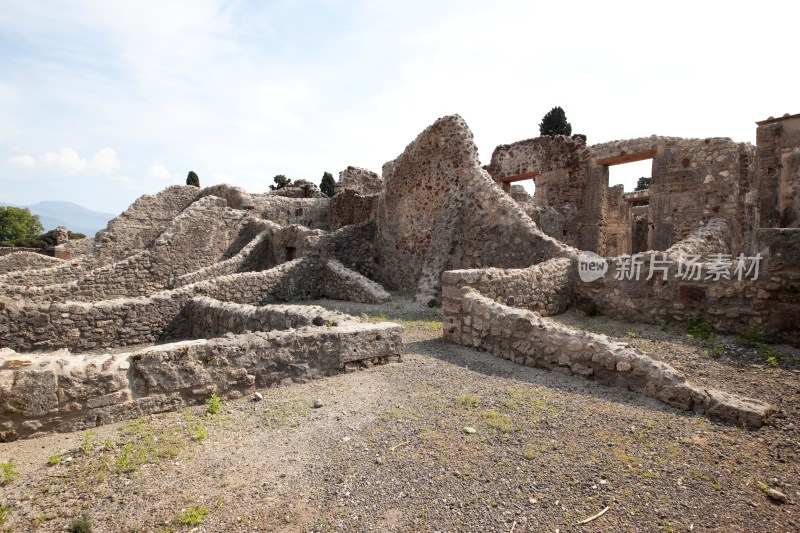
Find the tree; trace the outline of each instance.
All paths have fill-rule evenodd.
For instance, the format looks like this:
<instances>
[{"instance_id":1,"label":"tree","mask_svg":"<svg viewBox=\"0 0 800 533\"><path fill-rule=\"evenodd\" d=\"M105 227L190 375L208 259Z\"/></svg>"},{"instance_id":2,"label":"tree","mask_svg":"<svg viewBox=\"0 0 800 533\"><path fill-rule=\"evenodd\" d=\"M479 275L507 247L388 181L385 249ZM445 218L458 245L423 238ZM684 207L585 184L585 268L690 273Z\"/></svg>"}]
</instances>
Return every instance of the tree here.
<instances>
[{"instance_id":1,"label":"tree","mask_svg":"<svg viewBox=\"0 0 800 533\"><path fill-rule=\"evenodd\" d=\"M572 131L571 124L567 121L565 113L562 108L557 106L553 108L543 117L542 121L539 125L540 131L540 135L547 135L551 136L558 135L571 135Z\"/></svg>"},{"instance_id":2,"label":"tree","mask_svg":"<svg viewBox=\"0 0 800 533\"><path fill-rule=\"evenodd\" d=\"M9 207L4 206L0 208L0 246L15 246L18 241L34 238L44 230L43 226L38 215L32 214L29 209L25 208Z\"/></svg>"},{"instance_id":3,"label":"tree","mask_svg":"<svg viewBox=\"0 0 800 533\"><path fill-rule=\"evenodd\" d=\"M326 171L323 175L320 185L320 190L329 197L333 197L335 194L335 182L333 177L330 173Z\"/></svg>"},{"instance_id":4,"label":"tree","mask_svg":"<svg viewBox=\"0 0 800 533\"><path fill-rule=\"evenodd\" d=\"M652 177L640 177L637 182L637 184L634 190L637 191L645 190L650 188L651 182Z\"/></svg>"},{"instance_id":5,"label":"tree","mask_svg":"<svg viewBox=\"0 0 800 533\"><path fill-rule=\"evenodd\" d=\"M278 190L288 186L293 181L284 175L280 174L275 176L274 176L273 180L276 185L270 185L270 190Z\"/></svg>"},{"instance_id":6,"label":"tree","mask_svg":"<svg viewBox=\"0 0 800 533\"><path fill-rule=\"evenodd\" d=\"M186 179L186 185L200 187L200 184L198 175L193 171L189 171L189 172Z\"/></svg>"}]
</instances>

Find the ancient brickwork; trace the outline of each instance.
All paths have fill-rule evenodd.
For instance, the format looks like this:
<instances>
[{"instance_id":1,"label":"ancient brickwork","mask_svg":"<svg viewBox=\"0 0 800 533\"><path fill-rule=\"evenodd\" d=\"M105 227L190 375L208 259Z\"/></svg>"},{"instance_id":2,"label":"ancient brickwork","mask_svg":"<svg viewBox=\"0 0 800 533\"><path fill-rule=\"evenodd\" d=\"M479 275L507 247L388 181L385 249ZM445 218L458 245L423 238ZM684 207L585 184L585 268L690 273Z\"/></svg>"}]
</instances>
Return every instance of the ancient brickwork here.
<instances>
[{"instance_id":1,"label":"ancient brickwork","mask_svg":"<svg viewBox=\"0 0 800 533\"><path fill-rule=\"evenodd\" d=\"M374 220L379 197L378 194L362 195L353 190L346 189L338 193L330 200L330 230L334 231L340 228L348 225L357 224L370 220Z\"/></svg>"},{"instance_id":2,"label":"ancient brickwork","mask_svg":"<svg viewBox=\"0 0 800 533\"><path fill-rule=\"evenodd\" d=\"M62 260L32 251L17 251L14 253L0 255L0 274L18 271L23 271L35 269L46 268L61 263Z\"/></svg>"},{"instance_id":3,"label":"ancient brickwork","mask_svg":"<svg viewBox=\"0 0 800 533\"><path fill-rule=\"evenodd\" d=\"M792 115L758 122L756 134L758 150L758 162L760 177L758 206L759 226L763 228L774 227L800 227L800 115Z\"/></svg>"},{"instance_id":4,"label":"ancient brickwork","mask_svg":"<svg viewBox=\"0 0 800 533\"><path fill-rule=\"evenodd\" d=\"M800 254L793 251L800 236L800 230L760 230L758 234L758 247L763 255L757 280L752 280L752 274L739 281L734 273L736 256L728 271L729 279L708 276L714 262L709 255L717 252L727 253L727 224L721 224L717 231L708 227L699 229L690 239L673 247L667 252L645 252L640 259L643 266L640 277L630 279L617 274L628 259L621 257L609 258L609 271L603 278L587 283L578 280L576 272L574 287L575 301L579 303L594 302L602 314L626 320L651 323L684 322L690 317L699 318L721 332L746 334L759 324L769 339L800 345L800 300L796 287L800 286ZM682 256L698 255L702 273L700 279L676 277L678 264ZM668 261L671 271L665 280L659 270L648 280L648 266L654 261Z\"/></svg>"},{"instance_id":5,"label":"ancient brickwork","mask_svg":"<svg viewBox=\"0 0 800 533\"><path fill-rule=\"evenodd\" d=\"M252 196L257 211L262 218L284 225L298 224L313 229L328 230L330 226L329 219L329 198L291 198L268 194Z\"/></svg>"},{"instance_id":6,"label":"ancient brickwork","mask_svg":"<svg viewBox=\"0 0 800 533\"><path fill-rule=\"evenodd\" d=\"M665 363L651 358L630 345L612 341L608 337L567 328L528 310L518 309L500 304L470 288L466 287L445 292L443 337L450 342L480 349L523 365L541 367L591 379L607 385L620 387L653 397L678 409L694 411L708 416L737 424L759 427L764 424L772 411L771 406L756 400L733 396L721 391L702 388L687 381L681 373Z\"/></svg>"},{"instance_id":7,"label":"ancient brickwork","mask_svg":"<svg viewBox=\"0 0 800 533\"><path fill-rule=\"evenodd\" d=\"M380 197L376 222L376 279L387 288L413 290L420 301L433 304L440 302L441 276L445 270L492 266L511 268L528 266L553 257L568 255L571 249L541 232L519 206L496 185L489 174L481 168L471 132L461 117L449 116L438 120L418 136L398 158L383 167L384 190Z\"/></svg>"},{"instance_id":8,"label":"ancient brickwork","mask_svg":"<svg viewBox=\"0 0 800 533\"><path fill-rule=\"evenodd\" d=\"M123 213L109 222L107 229L99 232L95 237L95 253L100 261L111 262L120 260L136 251L149 247L156 238L179 214L199 197L200 191L197 187L176 185L167 188L155 195L145 195L139 198Z\"/></svg>"},{"instance_id":9,"label":"ancient brickwork","mask_svg":"<svg viewBox=\"0 0 800 533\"><path fill-rule=\"evenodd\" d=\"M77 431L146 414L176 409L205 401L212 392L229 397L237 397L263 387L329 375L359 366L400 360L402 327L391 323L377 324L361 323L315 307L283 307L272 311L244 306L231 307L203 299L194 310L199 335L210 330L227 334L221 338L192 340L151 347L129 353L76 356L63 352L21 355L7 349L0 350L0 442L56 431ZM256 323L247 322L258 313L272 317L257 324L270 329L252 333L237 333ZM301 323L300 329L281 327Z\"/></svg>"},{"instance_id":10,"label":"ancient brickwork","mask_svg":"<svg viewBox=\"0 0 800 533\"><path fill-rule=\"evenodd\" d=\"M445 272L442 279L443 293L443 309L448 305L448 294L460 294L461 288L468 287L493 300L510 306L535 311L544 316L559 314L566 310L571 301L572 291L572 260L568 258L559 258L543 262L524 269L500 269L494 268L466 270L456 270Z\"/></svg>"},{"instance_id":11,"label":"ancient brickwork","mask_svg":"<svg viewBox=\"0 0 800 533\"><path fill-rule=\"evenodd\" d=\"M330 265L327 259L307 259L287 262L270 270L233 274L138 298L121 298L96 302L63 302L46 303L26 302L20 303L0 298L0 345L18 350L70 348L76 351L82 351L143 343L166 339L183 338L189 334L184 308L189 300L200 295L235 303L259 304L326 297L348 297L361 302L378 302L388 300L391 296L373 282L335 262Z\"/></svg>"},{"instance_id":12,"label":"ancient brickwork","mask_svg":"<svg viewBox=\"0 0 800 533\"><path fill-rule=\"evenodd\" d=\"M359 167L349 166L340 173L338 181L335 185L335 192L337 196L345 191L351 191L363 196L377 194L381 193L383 185L383 180L378 174L369 170Z\"/></svg>"}]
</instances>

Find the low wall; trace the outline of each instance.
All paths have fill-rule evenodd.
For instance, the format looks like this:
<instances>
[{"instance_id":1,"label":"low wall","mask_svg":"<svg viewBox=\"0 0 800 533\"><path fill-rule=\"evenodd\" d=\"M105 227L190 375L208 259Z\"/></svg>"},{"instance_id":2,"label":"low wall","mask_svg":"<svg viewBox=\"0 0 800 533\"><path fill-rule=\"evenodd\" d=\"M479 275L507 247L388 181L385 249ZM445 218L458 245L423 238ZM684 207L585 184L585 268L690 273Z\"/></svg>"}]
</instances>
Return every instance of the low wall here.
<instances>
[{"instance_id":1,"label":"low wall","mask_svg":"<svg viewBox=\"0 0 800 533\"><path fill-rule=\"evenodd\" d=\"M607 257L608 271L604 277L588 283L579 280L574 272L574 302L580 304L593 302L602 314L625 320L652 323L683 323L689 318L699 318L721 333L747 334L755 326L762 326L766 339L800 345L800 252L800 230L758 230L757 247L762 256L757 279L753 279L754 272L739 279L735 271L738 257L732 257L727 273L730 279L711 275L714 266L713 255L722 250L725 254L724 228L703 234L707 227L696 231L692 237L675 245L666 252L645 252L639 256L642 266L640 276L622 276L620 269L626 269L631 256ZM677 276L681 253L699 256L700 278ZM649 264L667 260L668 276L658 271L648 280ZM753 262L745 256L745 263L748 267Z\"/></svg>"},{"instance_id":2,"label":"low wall","mask_svg":"<svg viewBox=\"0 0 800 533\"><path fill-rule=\"evenodd\" d=\"M4 274L9 272L30 270L49 267L61 263L61 260L32 250L22 250L11 253L3 253L7 248L0 248L0 274ZM13 247L9 250L16 250Z\"/></svg>"},{"instance_id":3,"label":"low wall","mask_svg":"<svg viewBox=\"0 0 800 533\"><path fill-rule=\"evenodd\" d=\"M449 342L480 349L520 364L558 370L570 375L576 374L607 385L619 387L650 396L679 409L693 411L726 421L756 427L763 425L773 410L770 406L755 400L732 396L724 392L711 389L704 389L688 382L682 374L667 364L651 358L627 344L612 341L604 335L597 335L564 327L531 311L508 307L481 295L473 289L465 287L448 291L445 297L443 336Z\"/></svg>"},{"instance_id":4,"label":"low wall","mask_svg":"<svg viewBox=\"0 0 800 533\"><path fill-rule=\"evenodd\" d=\"M52 432L77 431L146 414L167 411L204 402L212 392L229 397L237 397L281 382L305 380L333 374L365 365L399 360L402 347L402 327L392 323L374 324L350 321L339 326L306 327L277 332L261 332L226 336L222 338L192 340L150 347L137 352L87 356L71 356L62 352L37 355L21 355L8 350L0 350L0 442Z\"/></svg>"},{"instance_id":5,"label":"low wall","mask_svg":"<svg viewBox=\"0 0 800 533\"><path fill-rule=\"evenodd\" d=\"M91 303L85 302L21 303L0 297L0 346L23 351L68 347L76 351L83 351L189 337L189 328L184 307L194 296L206 296L232 303L259 304L326 297L345 298L365 302L385 301L391 296L373 282L337 263L306 258L288 262L267 271L239 273L215 278L176 289L159 292L147 297L114 299Z\"/></svg>"},{"instance_id":6,"label":"low wall","mask_svg":"<svg viewBox=\"0 0 800 533\"><path fill-rule=\"evenodd\" d=\"M501 269L495 268L447 271L442 276L443 296L443 306L449 305L448 295L460 294L460 289L466 287L472 288L481 294L497 302L511 306L535 311L545 316L558 314L566 310L570 302L572 293L572 260L567 258L556 258L522 269Z\"/></svg>"}]
</instances>

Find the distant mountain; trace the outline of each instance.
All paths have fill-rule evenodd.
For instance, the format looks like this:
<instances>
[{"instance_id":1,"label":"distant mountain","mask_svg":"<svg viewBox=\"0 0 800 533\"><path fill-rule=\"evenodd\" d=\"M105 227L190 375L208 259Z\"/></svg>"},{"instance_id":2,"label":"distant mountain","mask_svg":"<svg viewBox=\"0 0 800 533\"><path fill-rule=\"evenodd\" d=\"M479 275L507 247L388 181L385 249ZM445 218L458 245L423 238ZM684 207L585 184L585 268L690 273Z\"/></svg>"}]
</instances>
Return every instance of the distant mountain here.
<instances>
[{"instance_id":1,"label":"distant mountain","mask_svg":"<svg viewBox=\"0 0 800 533\"><path fill-rule=\"evenodd\" d=\"M106 228L108 221L118 215L93 211L71 202L63 201L42 201L32 205L22 206L15 206L11 204L0 204L18 207L26 207L33 213L38 215L47 232L59 226L64 226L73 232L80 232L92 238L98 231Z\"/></svg>"}]
</instances>

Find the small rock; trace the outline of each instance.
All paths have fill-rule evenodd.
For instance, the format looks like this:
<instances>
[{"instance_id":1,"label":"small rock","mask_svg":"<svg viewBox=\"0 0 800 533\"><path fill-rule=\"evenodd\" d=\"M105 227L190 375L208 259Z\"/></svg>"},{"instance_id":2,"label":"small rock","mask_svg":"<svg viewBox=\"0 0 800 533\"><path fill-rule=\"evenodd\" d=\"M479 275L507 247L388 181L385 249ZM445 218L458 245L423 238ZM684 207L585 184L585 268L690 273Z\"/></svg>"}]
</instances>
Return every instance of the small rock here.
<instances>
[{"instance_id":1,"label":"small rock","mask_svg":"<svg viewBox=\"0 0 800 533\"><path fill-rule=\"evenodd\" d=\"M775 489L769 489L767 493L768 497L773 500L782 503L787 503L788 499L785 494Z\"/></svg>"},{"instance_id":2,"label":"small rock","mask_svg":"<svg viewBox=\"0 0 800 533\"><path fill-rule=\"evenodd\" d=\"M376 457L375 459L375 463L378 464L378 465L383 464L383 459L380 457Z\"/></svg>"},{"instance_id":3,"label":"small rock","mask_svg":"<svg viewBox=\"0 0 800 533\"><path fill-rule=\"evenodd\" d=\"M477 432L477 431L474 427L466 426L463 428L463 432L469 434L473 434Z\"/></svg>"},{"instance_id":4,"label":"small rock","mask_svg":"<svg viewBox=\"0 0 800 533\"><path fill-rule=\"evenodd\" d=\"M257 392L255 392L252 399L253 401L258 402L263 400L263 396L261 393Z\"/></svg>"},{"instance_id":5,"label":"small rock","mask_svg":"<svg viewBox=\"0 0 800 533\"><path fill-rule=\"evenodd\" d=\"M316 408L320 408L324 405L321 399L315 399L312 404L312 407L316 409Z\"/></svg>"}]
</instances>

